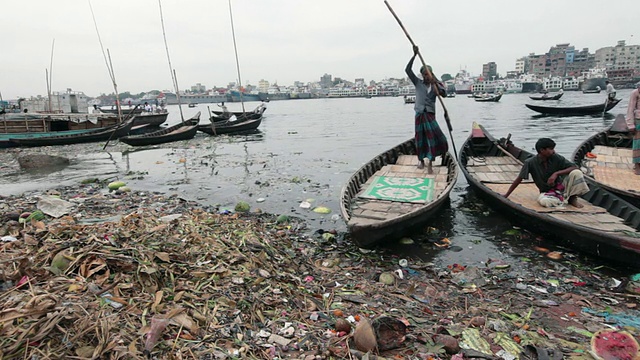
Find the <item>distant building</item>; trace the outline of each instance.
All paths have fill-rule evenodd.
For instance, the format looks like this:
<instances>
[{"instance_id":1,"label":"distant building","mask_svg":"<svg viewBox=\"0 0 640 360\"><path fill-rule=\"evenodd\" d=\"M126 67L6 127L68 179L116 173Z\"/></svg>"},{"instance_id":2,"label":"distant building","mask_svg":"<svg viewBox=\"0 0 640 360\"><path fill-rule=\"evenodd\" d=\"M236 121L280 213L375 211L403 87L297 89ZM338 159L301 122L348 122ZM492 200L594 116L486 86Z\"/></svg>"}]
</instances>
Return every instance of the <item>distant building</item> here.
<instances>
[{"instance_id":1,"label":"distant building","mask_svg":"<svg viewBox=\"0 0 640 360\"><path fill-rule=\"evenodd\" d=\"M605 68L609 79L613 82L621 83L628 82L632 82L636 73L640 72L640 45L626 45L625 40L619 40L616 46L605 47L595 51L595 61L596 67Z\"/></svg>"},{"instance_id":2,"label":"distant building","mask_svg":"<svg viewBox=\"0 0 640 360\"><path fill-rule=\"evenodd\" d=\"M528 59L527 57L523 57L521 58L516 60L515 67L515 72L518 74L524 74L526 71L528 63Z\"/></svg>"},{"instance_id":3,"label":"distant building","mask_svg":"<svg viewBox=\"0 0 640 360\"><path fill-rule=\"evenodd\" d=\"M206 91L206 86L201 84L202 83L198 83L195 85L191 86L190 91L191 89L191 93L195 93L199 94L207 92Z\"/></svg>"},{"instance_id":4,"label":"distant building","mask_svg":"<svg viewBox=\"0 0 640 360\"><path fill-rule=\"evenodd\" d=\"M270 85L269 81L262 79L258 82L258 91L267 93L270 86Z\"/></svg>"},{"instance_id":5,"label":"distant building","mask_svg":"<svg viewBox=\"0 0 640 360\"><path fill-rule=\"evenodd\" d=\"M333 86L332 75L328 74L325 73L320 79L320 84L322 88L330 88Z\"/></svg>"},{"instance_id":6,"label":"distant building","mask_svg":"<svg viewBox=\"0 0 640 360\"><path fill-rule=\"evenodd\" d=\"M487 79L488 80L497 77L497 64L494 62L488 62L490 63L483 64L483 69L482 74L483 78Z\"/></svg>"}]
</instances>

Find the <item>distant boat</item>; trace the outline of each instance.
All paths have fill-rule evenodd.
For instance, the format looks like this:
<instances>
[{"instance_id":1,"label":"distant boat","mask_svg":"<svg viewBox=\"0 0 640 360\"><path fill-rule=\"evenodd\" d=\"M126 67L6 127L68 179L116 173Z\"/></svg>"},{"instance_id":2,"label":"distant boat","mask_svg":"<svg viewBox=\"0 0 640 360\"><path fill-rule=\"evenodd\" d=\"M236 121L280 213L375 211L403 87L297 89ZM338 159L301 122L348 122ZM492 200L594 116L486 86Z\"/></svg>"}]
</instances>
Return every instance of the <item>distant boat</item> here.
<instances>
[{"instance_id":1,"label":"distant boat","mask_svg":"<svg viewBox=\"0 0 640 360\"><path fill-rule=\"evenodd\" d=\"M405 95L404 98L404 103L407 104L411 104L415 103L416 99L416 96L409 96Z\"/></svg>"},{"instance_id":2,"label":"distant boat","mask_svg":"<svg viewBox=\"0 0 640 360\"><path fill-rule=\"evenodd\" d=\"M581 91L585 94L596 94L601 92L601 89L599 88L595 89L585 90Z\"/></svg>"},{"instance_id":3,"label":"distant boat","mask_svg":"<svg viewBox=\"0 0 640 360\"><path fill-rule=\"evenodd\" d=\"M500 93L496 95L492 95L484 97L476 97L475 100L477 102L499 102L500 98L501 100L502 94Z\"/></svg>"},{"instance_id":4,"label":"distant boat","mask_svg":"<svg viewBox=\"0 0 640 360\"><path fill-rule=\"evenodd\" d=\"M199 104L195 103L189 103L188 106L190 108L194 108Z\"/></svg>"},{"instance_id":5,"label":"distant boat","mask_svg":"<svg viewBox=\"0 0 640 360\"><path fill-rule=\"evenodd\" d=\"M589 115L598 114L602 115L602 113L610 110L618 104L622 99L616 99L602 104L568 107L554 107L525 104L525 106L534 111L547 115L574 116Z\"/></svg>"},{"instance_id":6,"label":"distant boat","mask_svg":"<svg viewBox=\"0 0 640 360\"><path fill-rule=\"evenodd\" d=\"M249 112L227 112L226 114L222 111L216 110L212 110L211 113L212 113L219 116L225 116L229 115L230 118L232 114L233 115L237 117L237 116L241 116L245 114L262 114L266 111L267 107L263 104L258 105L253 111Z\"/></svg>"},{"instance_id":7,"label":"distant boat","mask_svg":"<svg viewBox=\"0 0 640 360\"><path fill-rule=\"evenodd\" d=\"M544 94L546 95L538 96L528 96L533 100L558 100L565 94L563 93L558 93L555 95L551 96Z\"/></svg>"}]
</instances>

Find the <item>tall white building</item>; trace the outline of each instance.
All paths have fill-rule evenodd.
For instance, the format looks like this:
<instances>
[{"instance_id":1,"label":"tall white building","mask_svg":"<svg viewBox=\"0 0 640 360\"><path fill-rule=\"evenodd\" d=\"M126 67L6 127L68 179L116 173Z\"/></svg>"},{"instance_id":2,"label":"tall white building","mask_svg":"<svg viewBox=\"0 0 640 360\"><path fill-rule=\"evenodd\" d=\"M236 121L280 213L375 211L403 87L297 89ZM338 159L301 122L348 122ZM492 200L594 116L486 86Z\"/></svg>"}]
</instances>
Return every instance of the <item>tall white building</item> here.
<instances>
[{"instance_id":1,"label":"tall white building","mask_svg":"<svg viewBox=\"0 0 640 360\"><path fill-rule=\"evenodd\" d=\"M619 40L616 46L606 47L596 50L595 55L596 67L601 68L606 68L607 71L611 70L640 69L640 45L626 45L624 40Z\"/></svg>"},{"instance_id":2,"label":"tall white building","mask_svg":"<svg viewBox=\"0 0 640 360\"><path fill-rule=\"evenodd\" d=\"M269 81L262 79L258 82L258 91L261 92L267 92L270 86L270 85Z\"/></svg>"}]
</instances>

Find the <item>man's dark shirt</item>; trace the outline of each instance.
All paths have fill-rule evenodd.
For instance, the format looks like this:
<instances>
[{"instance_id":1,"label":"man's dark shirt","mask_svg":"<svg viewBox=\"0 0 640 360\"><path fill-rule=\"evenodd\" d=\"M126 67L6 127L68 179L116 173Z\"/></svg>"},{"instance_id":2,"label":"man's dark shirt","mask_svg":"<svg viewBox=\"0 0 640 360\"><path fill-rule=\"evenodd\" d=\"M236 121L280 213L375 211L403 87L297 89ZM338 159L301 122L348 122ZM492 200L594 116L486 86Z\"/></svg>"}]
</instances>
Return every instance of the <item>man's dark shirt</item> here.
<instances>
[{"instance_id":1,"label":"man's dark shirt","mask_svg":"<svg viewBox=\"0 0 640 360\"><path fill-rule=\"evenodd\" d=\"M576 165L560 155L556 153L547 160L547 168L545 169L541 158L536 155L524 161L523 166L519 174L522 179L528 179L530 173L533 180L541 193L543 193L548 191L553 187L547 184L549 177L555 172L576 166ZM559 176L557 181L562 181L562 177Z\"/></svg>"}]
</instances>

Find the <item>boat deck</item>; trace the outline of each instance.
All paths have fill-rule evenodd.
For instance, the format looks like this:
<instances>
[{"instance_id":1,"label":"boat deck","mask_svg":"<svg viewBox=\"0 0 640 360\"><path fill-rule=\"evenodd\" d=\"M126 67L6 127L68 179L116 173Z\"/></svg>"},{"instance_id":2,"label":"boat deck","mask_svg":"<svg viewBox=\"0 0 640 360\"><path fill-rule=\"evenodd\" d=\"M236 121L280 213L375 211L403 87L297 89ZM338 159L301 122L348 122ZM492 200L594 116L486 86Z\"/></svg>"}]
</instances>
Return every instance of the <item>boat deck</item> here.
<instances>
[{"instance_id":1,"label":"boat deck","mask_svg":"<svg viewBox=\"0 0 640 360\"><path fill-rule=\"evenodd\" d=\"M543 207L536 202L540 192L531 179L522 182L510 195L509 200L532 211L574 224L602 231L613 232L627 231L636 233L635 229L625 224L622 218L611 215L604 208L596 206L582 199L578 199L584 207L578 208L571 206L552 208ZM521 168L517 160L507 156L494 157L470 158L467 163L467 169L473 177L495 192L501 194L506 194L512 182L517 176Z\"/></svg>"},{"instance_id":2,"label":"boat deck","mask_svg":"<svg viewBox=\"0 0 640 360\"><path fill-rule=\"evenodd\" d=\"M356 196L352 205L352 215L349 221L349 225L367 225L393 219L417 210L441 197L448 184L448 167L440 165L442 158L438 157L433 163L433 174L428 174L426 167L422 169L417 168L418 161L416 155L400 155L395 164L386 165L379 170L364 183ZM387 179L394 183L390 186L384 183Z\"/></svg>"},{"instance_id":3,"label":"boat deck","mask_svg":"<svg viewBox=\"0 0 640 360\"><path fill-rule=\"evenodd\" d=\"M592 151L596 158L589 158L585 157L582 162L585 169L586 174L592 176L596 181L609 187L633 192L640 193L640 176L636 176L633 171L632 154L632 149L606 146L600 145L596 145Z\"/></svg>"}]
</instances>

